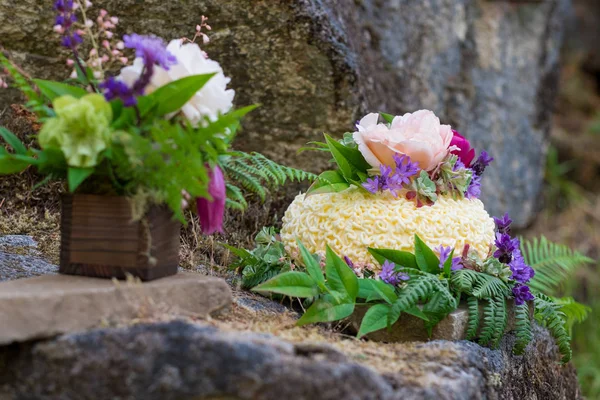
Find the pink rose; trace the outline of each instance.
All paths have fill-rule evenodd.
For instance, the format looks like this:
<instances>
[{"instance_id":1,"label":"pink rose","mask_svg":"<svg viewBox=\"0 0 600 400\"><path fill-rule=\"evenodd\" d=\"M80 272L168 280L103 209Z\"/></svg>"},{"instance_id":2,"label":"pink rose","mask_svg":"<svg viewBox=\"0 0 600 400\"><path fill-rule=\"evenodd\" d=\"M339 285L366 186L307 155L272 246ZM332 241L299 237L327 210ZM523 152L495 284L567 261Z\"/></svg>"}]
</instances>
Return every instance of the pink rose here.
<instances>
[{"instance_id":1,"label":"pink rose","mask_svg":"<svg viewBox=\"0 0 600 400\"><path fill-rule=\"evenodd\" d=\"M382 164L394 167L395 163L393 158L394 154L404 154L410 157L411 161L419 163L419 167L427 171L433 170L446 157L453 135L450 125L441 125L439 120L434 113L428 110L420 110L413 113L408 113L402 116L396 116L393 120L390 127L384 124L378 123L379 114L371 113L364 117L357 125L358 131L354 133L353 137L366 161L374 167L378 167Z\"/></svg>"},{"instance_id":2,"label":"pink rose","mask_svg":"<svg viewBox=\"0 0 600 400\"><path fill-rule=\"evenodd\" d=\"M458 149L451 150L451 153L457 155L459 159L466 167L470 167L472 161L475 156L475 150L470 146L470 142L465 138L461 134L455 130L452 130L453 134L454 135L450 144L450 147L457 147Z\"/></svg>"}]
</instances>

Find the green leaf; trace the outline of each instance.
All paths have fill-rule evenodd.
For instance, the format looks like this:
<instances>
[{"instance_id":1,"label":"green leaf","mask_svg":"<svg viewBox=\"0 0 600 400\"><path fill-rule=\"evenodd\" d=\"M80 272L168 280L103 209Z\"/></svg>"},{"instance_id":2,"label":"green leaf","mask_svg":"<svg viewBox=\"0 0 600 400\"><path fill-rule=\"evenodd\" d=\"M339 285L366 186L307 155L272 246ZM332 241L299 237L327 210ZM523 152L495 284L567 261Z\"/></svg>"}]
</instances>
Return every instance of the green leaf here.
<instances>
[{"instance_id":1,"label":"green leaf","mask_svg":"<svg viewBox=\"0 0 600 400\"><path fill-rule=\"evenodd\" d=\"M303 260L309 276L315 281L320 288L325 288L325 281L323 272L319 264L313 256L299 240L296 240Z\"/></svg>"},{"instance_id":2,"label":"green leaf","mask_svg":"<svg viewBox=\"0 0 600 400\"><path fill-rule=\"evenodd\" d=\"M326 248L326 267L327 285L334 291L342 293L344 297L354 303L358 293L358 278L352 269L328 246Z\"/></svg>"},{"instance_id":3,"label":"green leaf","mask_svg":"<svg viewBox=\"0 0 600 400\"><path fill-rule=\"evenodd\" d=\"M72 194L80 185L86 179L94 172L94 168L80 168L68 167L68 184L69 190Z\"/></svg>"},{"instance_id":4,"label":"green leaf","mask_svg":"<svg viewBox=\"0 0 600 400\"><path fill-rule=\"evenodd\" d=\"M439 259L427 244L422 241L419 236L415 234L415 256L417 264L420 270L431 273L436 274L440 272L439 263Z\"/></svg>"},{"instance_id":5,"label":"green leaf","mask_svg":"<svg viewBox=\"0 0 600 400\"><path fill-rule=\"evenodd\" d=\"M0 155L0 175L8 175L21 172L27 168L30 164L26 162L22 161L18 161L14 159L11 155Z\"/></svg>"},{"instance_id":6,"label":"green leaf","mask_svg":"<svg viewBox=\"0 0 600 400\"><path fill-rule=\"evenodd\" d=\"M235 247L225 243L219 243L220 245L224 247L232 253L239 258L244 259L251 258L255 258L255 256L249 251L247 249Z\"/></svg>"},{"instance_id":7,"label":"green leaf","mask_svg":"<svg viewBox=\"0 0 600 400\"><path fill-rule=\"evenodd\" d=\"M310 276L305 273L296 271L290 271L276 276L252 289L253 291L262 292L269 292L281 294L292 297L308 298L316 296L318 293L318 287Z\"/></svg>"},{"instance_id":8,"label":"green leaf","mask_svg":"<svg viewBox=\"0 0 600 400\"><path fill-rule=\"evenodd\" d=\"M365 335L372 332L385 328L387 325L387 318L390 310L390 306L385 304L377 304L369 308L362 320L357 337L360 338Z\"/></svg>"},{"instance_id":9,"label":"green leaf","mask_svg":"<svg viewBox=\"0 0 600 400\"><path fill-rule=\"evenodd\" d=\"M425 321L429 321L429 319L427 316L419 307L415 306L414 307L404 310L405 313L412 315L421 319Z\"/></svg>"},{"instance_id":10,"label":"green leaf","mask_svg":"<svg viewBox=\"0 0 600 400\"><path fill-rule=\"evenodd\" d=\"M309 188L306 193L307 195L311 194L340 192L347 189L350 185L343 176L337 171L326 171L320 174L318 177Z\"/></svg>"},{"instance_id":11,"label":"green leaf","mask_svg":"<svg viewBox=\"0 0 600 400\"><path fill-rule=\"evenodd\" d=\"M155 101L158 106L156 112L159 117L179 110L216 74L211 72L210 74L194 75L179 79L161 87L148 96Z\"/></svg>"},{"instance_id":12,"label":"green leaf","mask_svg":"<svg viewBox=\"0 0 600 400\"><path fill-rule=\"evenodd\" d=\"M453 258L454 250L453 248L447 259L444 263L443 267L443 271L445 276L450 277L451 273L452 262Z\"/></svg>"},{"instance_id":13,"label":"green leaf","mask_svg":"<svg viewBox=\"0 0 600 400\"><path fill-rule=\"evenodd\" d=\"M16 135L15 135L10 131L4 127L0 127L0 135L7 143L7 144L13 148L16 154L24 155L28 152L26 148Z\"/></svg>"},{"instance_id":14,"label":"green leaf","mask_svg":"<svg viewBox=\"0 0 600 400\"><path fill-rule=\"evenodd\" d=\"M36 79L32 79L39 88L43 95L51 101L58 97L68 95L72 96L76 98L80 98L87 94L87 91L82 88L58 82L46 80Z\"/></svg>"},{"instance_id":15,"label":"green leaf","mask_svg":"<svg viewBox=\"0 0 600 400\"><path fill-rule=\"evenodd\" d=\"M376 260L379 264L383 264L387 260L397 265L409 268L418 269L418 267L415 255L411 253L403 251L388 249L381 249L367 248L370 253Z\"/></svg>"},{"instance_id":16,"label":"green leaf","mask_svg":"<svg viewBox=\"0 0 600 400\"><path fill-rule=\"evenodd\" d=\"M311 305L303 316L298 320L297 324L300 326L305 325L310 323L335 321L340 320L349 316L354 312L354 303L344 303L335 305L323 299L319 299Z\"/></svg>"},{"instance_id":17,"label":"green leaf","mask_svg":"<svg viewBox=\"0 0 600 400\"><path fill-rule=\"evenodd\" d=\"M419 177L414 181L415 183L418 194L429 199L434 202L437 201L436 185L429 177L428 173L422 169Z\"/></svg>"},{"instance_id":18,"label":"green leaf","mask_svg":"<svg viewBox=\"0 0 600 400\"><path fill-rule=\"evenodd\" d=\"M391 124L395 116L387 113L379 112L379 114L386 122Z\"/></svg>"},{"instance_id":19,"label":"green leaf","mask_svg":"<svg viewBox=\"0 0 600 400\"><path fill-rule=\"evenodd\" d=\"M358 279L358 285L359 289L358 291L357 298L364 299L368 299L373 297L374 293L376 293L371 283L375 281L374 279L365 278L361 278L363 279Z\"/></svg>"},{"instance_id":20,"label":"green leaf","mask_svg":"<svg viewBox=\"0 0 600 400\"><path fill-rule=\"evenodd\" d=\"M335 140L330 136L326 134L325 138L331 152L343 176L347 179L353 179L358 178L358 172L366 174L366 173L371 167L357 148L351 148L347 147Z\"/></svg>"},{"instance_id":21,"label":"green leaf","mask_svg":"<svg viewBox=\"0 0 600 400\"><path fill-rule=\"evenodd\" d=\"M378 280L372 280L372 288L374 292L367 300L368 301L380 299L385 301L390 304L393 304L398 298L392 286L382 281Z\"/></svg>"}]
</instances>

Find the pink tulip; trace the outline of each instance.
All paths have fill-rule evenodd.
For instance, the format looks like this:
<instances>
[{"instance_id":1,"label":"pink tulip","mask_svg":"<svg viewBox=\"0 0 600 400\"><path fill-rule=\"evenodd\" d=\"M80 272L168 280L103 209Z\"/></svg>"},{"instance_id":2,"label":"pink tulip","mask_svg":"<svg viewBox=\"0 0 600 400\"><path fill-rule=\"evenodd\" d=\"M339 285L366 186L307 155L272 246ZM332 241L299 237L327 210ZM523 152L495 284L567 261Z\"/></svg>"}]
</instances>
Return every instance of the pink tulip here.
<instances>
[{"instance_id":1,"label":"pink tulip","mask_svg":"<svg viewBox=\"0 0 600 400\"><path fill-rule=\"evenodd\" d=\"M466 167L470 167L472 161L475 156L475 150L470 146L470 142L465 138L461 134L455 130L452 130L454 136L453 137L450 143L450 147L455 146L459 149L452 150L451 153L457 155Z\"/></svg>"},{"instance_id":2,"label":"pink tulip","mask_svg":"<svg viewBox=\"0 0 600 400\"><path fill-rule=\"evenodd\" d=\"M210 180L208 188L209 193L212 197L212 201L201 197L197 199L197 210L202 232L208 236L216 232L223 233L223 222L226 198L226 190L224 178L222 171L217 165L210 172Z\"/></svg>"}]
</instances>

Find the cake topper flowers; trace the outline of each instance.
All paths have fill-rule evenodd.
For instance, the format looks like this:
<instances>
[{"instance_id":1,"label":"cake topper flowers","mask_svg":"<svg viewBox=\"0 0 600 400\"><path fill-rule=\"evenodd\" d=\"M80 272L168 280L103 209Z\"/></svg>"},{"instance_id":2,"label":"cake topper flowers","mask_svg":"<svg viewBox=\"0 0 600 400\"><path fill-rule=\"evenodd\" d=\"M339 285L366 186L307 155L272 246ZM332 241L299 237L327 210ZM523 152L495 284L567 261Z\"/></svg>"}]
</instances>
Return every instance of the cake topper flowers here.
<instances>
[{"instance_id":1,"label":"cake topper flowers","mask_svg":"<svg viewBox=\"0 0 600 400\"><path fill-rule=\"evenodd\" d=\"M337 192L347 189L352 185L374 194L387 191L396 197L401 195L416 202L417 206L430 205L434 204L440 195L449 195L455 198L466 198L471 199L480 197L481 174L493 159L483 150L475 160L475 152L467 139L448 125L443 125L433 112L425 109L399 116L371 113L362 118L357 124L355 132L344 135L344 139L338 142L326 135L326 143L316 143L320 150L330 151L339 168L335 171L327 171L320 176L307 193Z\"/></svg>"}]
</instances>

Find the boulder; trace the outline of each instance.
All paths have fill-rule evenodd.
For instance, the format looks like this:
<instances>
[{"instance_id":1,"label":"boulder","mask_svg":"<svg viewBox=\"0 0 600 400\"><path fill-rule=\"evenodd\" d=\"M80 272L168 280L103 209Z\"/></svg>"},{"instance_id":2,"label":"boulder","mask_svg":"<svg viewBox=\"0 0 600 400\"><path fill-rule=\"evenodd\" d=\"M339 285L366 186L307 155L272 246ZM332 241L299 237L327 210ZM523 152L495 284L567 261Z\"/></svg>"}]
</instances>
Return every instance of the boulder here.
<instances>
[{"instance_id":1,"label":"boulder","mask_svg":"<svg viewBox=\"0 0 600 400\"><path fill-rule=\"evenodd\" d=\"M321 139L323 131L338 135L353 128L353 122L367 111L384 111L397 114L424 108L430 109L471 139L477 148L488 150L496 161L484 180L483 199L492 215L509 212L518 224L525 225L535 214L544 173L546 142L557 84L559 52L568 0L522 1L448 0L288 0L275 2L264 0L201 0L183 3L158 0L97 0L94 6L106 8L121 18L120 31L157 34L168 39L191 35L202 14L210 17L212 41L204 47L211 57L221 62L237 93L236 104L240 106L259 102L262 106L246 118L236 146L248 150L258 150L278 161L317 172L327 167L327 156L297 154L297 150L308 141ZM41 78L65 79L69 72L60 57L66 54L52 34L53 12L45 0L0 0L0 36L2 44L27 71ZM14 91L1 91L0 109L17 99Z\"/></svg>"},{"instance_id":2,"label":"boulder","mask_svg":"<svg viewBox=\"0 0 600 400\"><path fill-rule=\"evenodd\" d=\"M367 359L367 353L362 354L359 341L348 355L329 345L310 343L293 343L264 334L221 331L213 327L176 321L100 330L63 336L52 340L0 348L0 364L5 372L0 376L0 399L117 399L172 400L235 399L274 400L283 398L321 400L466 399L581 399L574 367L558 365L556 348L545 330L535 328L535 338L524 356L513 356L509 350L514 339L507 335L499 350L492 351L469 342L435 341L380 349L381 362L370 365L357 361Z\"/></svg>"}]
</instances>

